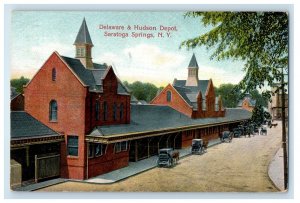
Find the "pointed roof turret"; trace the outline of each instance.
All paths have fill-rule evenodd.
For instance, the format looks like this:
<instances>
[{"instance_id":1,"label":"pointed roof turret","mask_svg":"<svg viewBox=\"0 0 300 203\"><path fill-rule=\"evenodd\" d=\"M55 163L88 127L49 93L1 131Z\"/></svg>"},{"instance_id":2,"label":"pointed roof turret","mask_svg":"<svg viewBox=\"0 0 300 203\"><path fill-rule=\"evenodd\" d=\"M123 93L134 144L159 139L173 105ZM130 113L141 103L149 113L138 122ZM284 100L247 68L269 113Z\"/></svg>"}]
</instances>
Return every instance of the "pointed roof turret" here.
<instances>
[{"instance_id":1,"label":"pointed roof turret","mask_svg":"<svg viewBox=\"0 0 300 203\"><path fill-rule=\"evenodd\" d=\"M193 55L190 61L188 68L188 77L186 81L186 86L198 86L198 80L199 82L198 75L198 69L199 69L196 58L194 52Z\"/></svg>"},{"instance_id":2,"label":"pointed roof turret","mask_svg":"<svg viewBox=\"0 0 300 203\"><path fill-rule=\"evenodd\" d=\"M194 67L199 68L197 62L194 52L193 55L191 59L188 67Z\"/></svg>"},{"instance_id":3,"label":"pointed roof turret","mask_svg":"<svg viewBox=\"0 0 300 203\"><path fill-rule=\"evenodd\" d=\"M77 35L76 39L74 43L74 45L79 44L88 44L93 46L93 44L89 33L88 28L86 24L85 18L84 18L81 26Z\"/></svg>"}]
</instances>

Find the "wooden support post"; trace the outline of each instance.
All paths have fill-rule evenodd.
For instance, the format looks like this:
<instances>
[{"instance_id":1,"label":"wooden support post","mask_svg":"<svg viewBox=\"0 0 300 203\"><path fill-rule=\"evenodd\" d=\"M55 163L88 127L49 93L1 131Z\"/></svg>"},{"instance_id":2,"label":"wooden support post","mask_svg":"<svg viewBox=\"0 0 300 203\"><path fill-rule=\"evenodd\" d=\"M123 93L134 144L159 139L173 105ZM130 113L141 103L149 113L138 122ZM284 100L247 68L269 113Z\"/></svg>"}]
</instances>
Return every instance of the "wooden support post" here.
<instances>
[{"instance_id":1,"label":"wooden support post","mask_svg":"<svg viewBox=\"0 0 300 203\"><path fill-rule=\"evenodd\" d=\"M181 133L179 132L175 135L174 140L174 150L176 147L176 140L177 136Z\"/></svg>"},{"instance_id":2,"label":"wooden support post","mask_svg":"<svg viewBox=\"0 0 300 203\"><path fill-rule=\"evenodd\" d=\"M38 181L38 165L37 160L38 162L37 155L35 155L35 183L39 182Z\"/></svg>"},{"instance_id":3,"label":"wooden support post","mask_svg":"<svg viewBox=\"0 0 300 203\"><path fill-rule=\"evenodd\" d=\"M167 140L167 149L169 146L169 140L171 135L172 134L168 135Z\"/></svg>"},{"instance_id":4,"label":"wooden support post","mask_svg":"<svg viewBox=\"0 0 300 203\"><path fill-rule=\"evenodd\" d=\"M135 162L138 161L138 149L137 140L135 140Z\"/></svg>"},{"instance_id":5,"label":"wooden support post","mask_svg":"<svg viewBox=\"0 0 300 203\"><path fill-rule=\"evenodd\" d=\"M158 155L159 153L160 148L159 145L161 140L164 135L161 135L160 139L158 141Z\"/></svg>"},{"instance_id":6,"label":"wooden support post","mask_svg":"<svg viewBox=\"0 0 300 203\"><path fill-rule=\"evenodd\" d=\"M29 146L26 146L26 165L28 168L30 163L28 162L30 162L29 159Z\"/></svg>"}]
</instances>

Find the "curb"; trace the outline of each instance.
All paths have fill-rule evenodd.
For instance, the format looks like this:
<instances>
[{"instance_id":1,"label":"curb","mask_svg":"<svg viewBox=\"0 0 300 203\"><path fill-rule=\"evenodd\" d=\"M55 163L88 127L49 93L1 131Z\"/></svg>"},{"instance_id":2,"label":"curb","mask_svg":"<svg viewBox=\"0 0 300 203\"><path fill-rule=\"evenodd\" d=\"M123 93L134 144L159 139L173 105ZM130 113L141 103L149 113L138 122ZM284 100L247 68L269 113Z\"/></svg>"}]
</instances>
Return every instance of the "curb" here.
<instances>
[{"instance_id":1,"label":"curb","mask_svg":"<svg viewBox=\"0 0 300 203\"><path fill-rule=\"evenodd\" d=\"M157 167L156 165L151 167L133 174L123 178L110 182L105 183L89 182L81 180L69 179L62 179L62 181L48 184L43 185L40 187L36 187L32 186L32 189L26 190L26 186L24 187L18 188L19 190L16 189L15 191L33 191L37 190L51 186L62 183L69 182L77 182L91 184L103 185L112 184L122 181L126 179L142 173L155 168ZM220 142L216 142L209 146L207 147L209 148L213 147L217 145L222 144L221 140ZM188 157L192 155L193 154L189 153L187 154L182 156L181 159L184 158Z\"/></svg>"},{"instance_id":2,"label":"curb","mask_svg":"<svg viewBox=\"0 0 300 203\"><path fill-rule=\"evenodd\" d=\"M273 161L276 157L277 153L281 150L282 147L280 146L276 151L272 157L272 158L269 162L267 171L268 177L268 178L272 184L278 191L279 192L285 192L288 190L284 190L280 189L280 188L271 177L269 171L270 173L271 165Z\"/></svg>"}]
</instances>

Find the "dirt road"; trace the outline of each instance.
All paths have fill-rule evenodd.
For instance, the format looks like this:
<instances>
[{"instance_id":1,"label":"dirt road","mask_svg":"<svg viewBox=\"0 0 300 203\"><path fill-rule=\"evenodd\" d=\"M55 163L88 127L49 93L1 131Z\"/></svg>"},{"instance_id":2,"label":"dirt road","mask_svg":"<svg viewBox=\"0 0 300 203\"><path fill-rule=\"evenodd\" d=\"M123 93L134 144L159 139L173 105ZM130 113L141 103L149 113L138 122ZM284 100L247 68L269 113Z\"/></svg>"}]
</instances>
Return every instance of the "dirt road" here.
<instances>
[{"instance_id":1,"label":"dirt road","mask_svg":"<svg viewBox=\"0 0 300 203\"><path fill-rule=\"evenodd\" d=\"M268 177L268 167L272 158L280 146L281 136L281 126L280 122L276 128L268 129L268 136L256 135L250 138L235 138L232 143L223 143L208 149L207 153L203 155L192 155L180 160L178 165L173 168L156 168L113 184L95 184L76 182L68 182L52 186L38 191L128 191L134 192L138 191L147 192L151 191L160 192L166 192L170 191L177 192L182 192L186 191L193 192L255 192L253 191L266 192L277 191Z\"/></svg>"}]
</instances>

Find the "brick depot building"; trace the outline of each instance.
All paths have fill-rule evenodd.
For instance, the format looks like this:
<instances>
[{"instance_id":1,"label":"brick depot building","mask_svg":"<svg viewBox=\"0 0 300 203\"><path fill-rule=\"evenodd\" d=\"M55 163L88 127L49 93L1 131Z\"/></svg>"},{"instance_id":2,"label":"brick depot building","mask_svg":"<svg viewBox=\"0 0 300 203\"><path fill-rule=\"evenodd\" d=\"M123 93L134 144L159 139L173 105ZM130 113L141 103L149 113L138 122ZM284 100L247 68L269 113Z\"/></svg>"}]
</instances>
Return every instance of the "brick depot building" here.
<instances>
[{"instance_id":1,"label":"brick depot building","mask_svg":"<svg viewBox=\"0 0 300 203\"><path fill-rule=\"evenodd\" d=\"M221 98L215 95L212 80L198 80L198 65L194 54L188 68L188 80L174 80L173 86L170 84L159 93L149 105L135 105L130 103L131 97L127 89L116 76L112 67L105 64L97 64L92 61L92 50L93 44L85 20L83 21L75 41L75 58L63 56L56 52L52 53L29 83L24 88L25 105L24 110L27 116L18 119L25 119L30 116L54 132L54 142L60 141L59 156L60 177L74 179L86 179L127 166L130 161L137 161L157 154L160 148L171 147L177 149L189 147L193 138L200 138L208 140L219 138L220 132L233 128L242 121L249 119L251 115L248 111L241 109L223 109ZM12 123L17 124L11 127L17 129L19 120L12 119ZM14 138L14 143L18 141L18 136ZM40 133L36 132L34 137L38 137ZM22 142L17 146L22 148Z\"/></svg>"}]
</instances>

